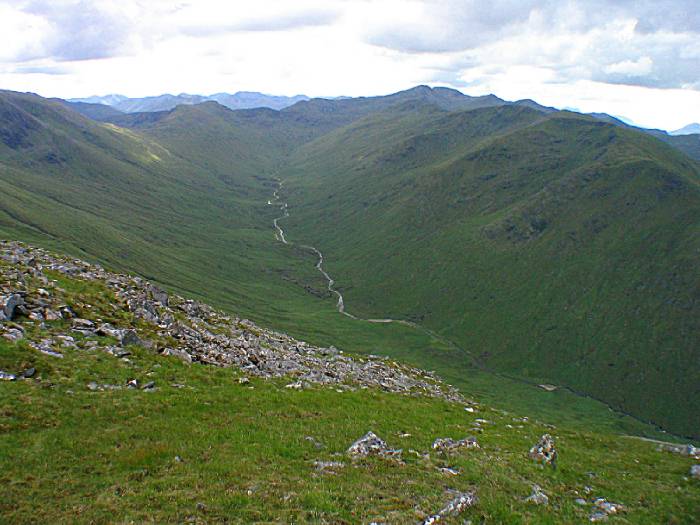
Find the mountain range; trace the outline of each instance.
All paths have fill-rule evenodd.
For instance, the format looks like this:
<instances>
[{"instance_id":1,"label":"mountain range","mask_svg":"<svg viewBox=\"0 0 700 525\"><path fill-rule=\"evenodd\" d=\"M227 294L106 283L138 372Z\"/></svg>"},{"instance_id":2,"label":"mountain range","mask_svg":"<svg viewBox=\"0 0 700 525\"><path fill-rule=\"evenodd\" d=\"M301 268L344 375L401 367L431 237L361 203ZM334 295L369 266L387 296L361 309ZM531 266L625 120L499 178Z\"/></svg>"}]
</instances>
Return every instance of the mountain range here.
<instances>
[{"instance_id":1,"label":"mountain range","mask_svg":"<svg viewBox=\"0 0 700 525\"><path fill-rule=\"evenodd\" d=\"M240 91L233 94L225 93L218 93L206 96L182 93L178 95L166 94L141 98L131 98L115 94L103 96L93 96L85 98L67 99L71 103L96 104L109 106L122 113L148 112L170 110L179 105L186 105L197 104L207 101L215 101L222 105L231 109L243 109L263 107L275 109L281 109L292 105L299 101L309 99L304 95L298 95L289 97L269 95L256 92Z\"/></svg>"},{"instance_id":2,"label":"mountain range","mask_svg":"<svg viewBox=\"0 0 700 525\"><path fill-rule=\"evenodd\" d=\"M457 387L468 388L509 409L552 410L531 384L549 383L570 394L560 417L576 419L589 398L680 435L699 438L700 254L700 146L695 135L678 136L634 128L611 118L555 110L530 101L507 102L495 96L469 97L451 89L422 86L383 97L303 100L282 109L260 108L234 111L212 100L159 111L97 114L91 102L71 103L5 91L0 93L0 235L29 241L143 275L170 289L196 297L318 344L332 344L351 351L389 355L436 371ZM339 313L329 286L344 296L346 316ZM288 246L274 239L273 219L283 226ZM317 270L317 252L323 253L323 268L333 283ZM274 193L287 205L285 214L274 204ZM401 322L371 323L359 319L391 319Z\"/></svg>"}]
</instances>

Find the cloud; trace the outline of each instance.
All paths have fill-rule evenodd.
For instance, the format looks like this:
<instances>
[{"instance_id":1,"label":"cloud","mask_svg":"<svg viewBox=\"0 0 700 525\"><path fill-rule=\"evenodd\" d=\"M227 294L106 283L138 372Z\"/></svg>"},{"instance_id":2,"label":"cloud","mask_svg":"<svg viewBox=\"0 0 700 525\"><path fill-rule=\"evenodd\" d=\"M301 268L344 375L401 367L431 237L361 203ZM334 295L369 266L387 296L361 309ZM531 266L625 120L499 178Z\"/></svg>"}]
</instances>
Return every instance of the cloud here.
<instances>
[{"instance_id":1,"label":"cloud","mask_svg":"<svg viewBox=\"0 0 700 525\"><path fill-rule=\"evenodd\" d=\"M319 11L288 13L280 16L264 17L244 19L225 24L218 23L202 25L193 25L181 27L181 34L198 37L206 37L235 32L261 32L286 31L304 28L330 25L337 19L338 13L331 10L323 10Z\"/></svg>"},{"instance_id":2,"label":"cloud","mask_svg":"<svg viewBox=\"0 0 700 525\"><path fill-rule=\"evenodd\" d=\"M14 49L10 58L16 62L23 62L39 59L52 59L58 61L72 61L87 60L111 57L123 54L127 48L131 37L131 24L129 18L108 2L93 2L73 0L33 0L14 4L5 2L4 11L9 18L5 20L14 34L30 31L31 35L20 36L20 40L28 43L22 49Z\"/></svg>"},{"instance_id":3,"label":"cloud","mask_svg":"<svg viewBox=\"0 0 700 525\"><path fill-rule=\"evenodd\" d=\"M550 69L557 81L594 80L604 82L670 88L700 88L700 13L695 0L606 0L492 0L487 8L475 0L409 1L404 9L388 23L377 23L366 28L365 38L368 43L404 54L448 54L454 62L454 81L460 78L467 64L492 65L506 67L533 65ZM442 72L440 78L449 78L449 74Z\"/></svg>"},{"instance_id":4,"label":"cloud","mask_svg":"<svg viewBox=\"0 0 700 525\"><path fill-rule=\"evenodd\" d=\"M683 98L689 108L700 94L700 11L695 0L492 0L487 4L481 0L238 0L231 2L220 0L0 0L0 86L68 97L124 91L129 96L154 95L165 92L209 93L219 91L252 90L283 94L332 95L379 95L421 84L445 85L462 89L469 94L485 94L490 91L505 98L533 98L546 105L583 107L626 115L642 122L652 122L654 114L659 126L682 127L681 119L700 120L700 102L692 117L685 110L676 116L670 108ZM637 109L622 100L629 95L633 101L655 101ZM667 108L660 102L668 94Z\"/></svg>"}]
</instances>

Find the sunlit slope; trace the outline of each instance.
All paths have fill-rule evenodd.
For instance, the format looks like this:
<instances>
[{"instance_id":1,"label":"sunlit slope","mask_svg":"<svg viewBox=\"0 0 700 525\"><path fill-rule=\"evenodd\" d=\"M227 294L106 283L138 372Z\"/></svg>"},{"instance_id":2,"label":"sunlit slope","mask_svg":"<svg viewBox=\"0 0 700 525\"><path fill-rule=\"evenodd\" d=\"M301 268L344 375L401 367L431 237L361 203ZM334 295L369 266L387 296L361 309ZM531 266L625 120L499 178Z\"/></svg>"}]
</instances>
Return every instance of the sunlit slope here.
<instances>
[{"instance_id":1,"label":"sunlit slope","mask_svg":"<svg viewBox=\"0 0 700 525\"><path fill-rule=\"evenodd\" d=\"M508 106L447 115L436 112L417 121L401 114L368 118L298 149L286 172L291 217L287 221L289 232L323 250L327 268L343 291L349 311L361 315L411 319L437 330L478 355L487 366L543 381L563 384L607 401L621 409L686 434L699 435L700 319L699 313L700 193L698 167L693 161L652 137L575 114L559 113L548 116Z\"/></svg>"},{"instance_id":2,"label":"sunlit slope","mask_svg":"<svg viewBox=\"0 0 700 525\"><path fill-rule=\"evenodd\" d=\"M179 108L157 127L146 131L95 123L56 103L30 95L4 92L0 94L0 180L4 191L0 192L0 235L9 238L18 238L63 247L68 251L149 276L182 290L195 290L222 304L227 301L246 313L263 315L277 300L290 294L307 295L302 285L280 278L280 273L299 266L313 276L312 262L293 257L276 244L269 225L274 212L266 203L271 193L271 170L278 162L275 148L266 148L262 134L243 133L238 126L226 123L224 116L233 113L219 105ZM206 127L214 130L210 134L202 133Z\"/></svg>"}]
</instances>

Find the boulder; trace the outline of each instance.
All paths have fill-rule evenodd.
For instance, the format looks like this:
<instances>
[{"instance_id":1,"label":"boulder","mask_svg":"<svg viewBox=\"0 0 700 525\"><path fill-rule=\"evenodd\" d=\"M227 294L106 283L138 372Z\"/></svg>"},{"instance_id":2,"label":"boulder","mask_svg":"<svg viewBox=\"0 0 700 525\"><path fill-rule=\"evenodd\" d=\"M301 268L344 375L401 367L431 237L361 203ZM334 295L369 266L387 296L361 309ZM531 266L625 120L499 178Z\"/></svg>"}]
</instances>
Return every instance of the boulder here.
<instances>
[{"instance_id":1,"label":"boulder","mask_svg":"<svg viewBox=\"0 0 700 525\"><path fill-rule=\"evenodd\" d=\"M120 341L122 346L127 346L132 345L143 346L143 342L138 336L135 330L130 329L128 330L124 330L121 335Z\"/></svg>"},{"instance_id":2,"label":"boulder","mask_svg":"<svg viewBox=\"0 0 700 525\"><path fill-rule=\"evenodd\" d=\"M161 353L162 355L167 356L173 356L178 358L187 363L192 363L192 358L190 354L185 350L181 349L165 348Z\"/></svg>"},{"instance_id":3,"label":"boulder","mask_svg":"<svg viewBox=\"0 0 700 525\"><path fill-rule=\"evenodd\" d=\"M347 451L348 454L355 457L365 457L370 455L374 455L386 457L398 456L402 453L400 449L390 449L387 445L385 441L380 438L370 430L368 433L354 442Z\"/></svg>"},{"instance_id":4,"label":"boulder","mask_svg":"<svg viewBox=\"0 0 700 525\"><path fill-rule=\"evenodd\" d=\"M150 293L153 300L160 304L161 306L166 307L169 305L169 298L168 293L152 285L149 288Z\"/></svg>"},{"instance_id":5,"label":"boulder","mask_svg":"<svg viewBox=\"0 0 700 525\"><path fill-rule=\"evenodd\" d=\"M24 301L21 295L15 293L1 300L0 305L3 319L0 320L12 320L15 316L17 307L24 305Z\"/></svg>"}]
</instances>

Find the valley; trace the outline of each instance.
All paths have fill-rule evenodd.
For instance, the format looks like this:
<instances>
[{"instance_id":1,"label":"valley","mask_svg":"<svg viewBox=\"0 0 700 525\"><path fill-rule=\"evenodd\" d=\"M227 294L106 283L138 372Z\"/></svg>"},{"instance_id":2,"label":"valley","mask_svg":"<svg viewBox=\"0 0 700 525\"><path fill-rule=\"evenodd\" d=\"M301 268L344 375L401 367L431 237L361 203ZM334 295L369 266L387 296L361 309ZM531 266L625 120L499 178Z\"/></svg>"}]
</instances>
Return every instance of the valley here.
<instances>
[{"instance_id":1,"label":"valley","mask_svg":"<svg viewBox=\"0 0 700 525\"><path fill-rule=\"evenodd\" d=\"M188 294L309 341L363 353L389 355L438 372L447 380L494 403L535 412L565 422L655 433L629 417L609 414L608 405L682 436L697 436L697 295L698 166L695 161L646 134L582 115L487 97L469 97L441 88L420 87L381 98L303 101L282 110L258 109L231 111L211 101L167 111L114 116L114 124L91 121L54 102L6 91L1 97L3 138L0 171L5 191L1 197L0 234L32 242L146 276L172 290ZM557 392L544 392L532 384L558 384ZM286 205L281 214L273 204L276 194ZM676 382L672 391L664 387L669 376ZM579 398L566 388L602 401Z\"/></svg>"}]
</instances>

